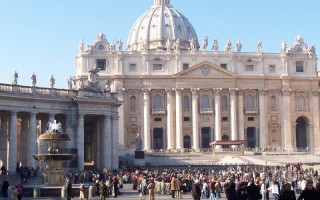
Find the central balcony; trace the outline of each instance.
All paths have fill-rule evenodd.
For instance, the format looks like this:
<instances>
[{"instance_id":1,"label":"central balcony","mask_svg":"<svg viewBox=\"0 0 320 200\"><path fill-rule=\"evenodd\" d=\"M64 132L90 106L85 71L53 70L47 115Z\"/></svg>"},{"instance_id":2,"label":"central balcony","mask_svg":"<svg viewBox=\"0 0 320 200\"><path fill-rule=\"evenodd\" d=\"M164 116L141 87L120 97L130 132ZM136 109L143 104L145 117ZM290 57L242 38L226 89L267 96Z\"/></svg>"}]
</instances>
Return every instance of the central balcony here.
<instances>
[{"instance_id":1,"label":"central balcony","mask_svg":"<svg viewBox=\"0 0 320 200\"><path fill-rule=\"evenodd\" d=\"M214 113L214 109L212 108L200 108L200 114L213 114Z\"/></svg>"},{"instance_id":2,"label":"central balcony","mask_svg":"<svg viewBox=\"0 0 320 200\"><path fill-rule=\"evenodd\" d=\"M154 115L165 115L166 113L165 109L152 109L151 114Z\"/></svg>"}]
</instances>

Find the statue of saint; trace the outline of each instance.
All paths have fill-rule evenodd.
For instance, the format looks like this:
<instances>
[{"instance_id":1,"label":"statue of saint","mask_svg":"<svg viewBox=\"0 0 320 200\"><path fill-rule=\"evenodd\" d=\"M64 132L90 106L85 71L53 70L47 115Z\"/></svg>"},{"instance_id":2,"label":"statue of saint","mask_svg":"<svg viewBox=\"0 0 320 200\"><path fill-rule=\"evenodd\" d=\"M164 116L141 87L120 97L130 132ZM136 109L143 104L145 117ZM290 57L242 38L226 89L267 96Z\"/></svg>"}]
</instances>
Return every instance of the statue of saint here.
<instances>
[{"instance_id":1,"label":"statue of saint","mask_svg":"<svg viewBox=\"0 0 320 200\"><path fill-rule=\"evenodd\" d=\"M236 44L237 46L237 52L241 52L242 46L241 42L239 39Z\"/></svg>"},{"instance_id":2,"label":"statue of saint","mask_svg":"<svg viewBox=\"0 0 320 200\"><path fill-rule=\"evenodd\" d=\"M33 73L32 77L31 75L32 86L35 87L36 85L37 80L36 77L35 73Z\"/></svg>"},{"instance_id":3,"label":"statue of saint","mask_svg":"<svg viewBox=\"0 0 320 200\"><path fill-rule=\"evenodd\" d=\"M69 79L67 79L68 89L72 89L73 85L73 79L70 75Z\"/></svg>"},{"instance_id":4,"label":"statue of saint","mask_svg":"<svg viewBox=\"0 0 320 200\"><path fill-rule=\"evenodd\" d=\"M284 40L281 45L281 54L286 54L287 52L287 45Z\"/></svg>"},{"instance_id":5,"label":"statue of saint","mask_svg":"<svg viewBox=\"0 0 320 200\"><path fill-rule=\"evenodd\" d=\"M122 51L123 41L122 43L121 38L119 38L119 40L117 42L117 49L120 53Z\"/></svg>"},{"instance_id":6,"label":"statue of saint","mask_svg":"<svg viewBox=\"0 0 320 200\"><path fill-rule=\"evenodd\" d=\"M112 80L108 79L106 79L105 82L106 83L105 88L107 91L110 91L111 89Z\"/></svg>"},{"instance_id":7,"label":"statue of saint","mask_svg":"<svg viewBox=\"0 0 320 200\"><path fill-rule=\"evenodd\" d=\"M257 45L257 47L258 53L262 53L262 42L260 40Z\"/></svg>"},{"instance_id":8,"label":"statue of saint","mask_svg":"<svg viewBox=\"0 0 320 200\"><path fill-rule=\"evenodd\" d=\"M137 135L135 139L135 140L136 149L134 150L138 151L142 151L142 140L139 133L137 133Z\"/></svg>"},{"instance_id":9,"label":"statue of saint","mask_svg":"<svg viewBox=\"0 0 320 200\"><path fill-rule=\"evenodd\" d=\"M215 51L218 51L219 47L218 46L218 40L216 39L215 38L212 49Z\"/></svg>"},{"instance_id":10,"label":"statue of saint","mask_svg":"<svg viewBox=\"0 0 320 200\"><path fill-rule=\"evenodd\" d=\"M230 40L229 39L225 47L225 52L230 53L231 53L232 49L232 44Z\"/></svg>"},{"instance_id":11,"label":"statue of saint","mask_svg":"<svg viewBox=\"0 0 320 200\"><path fill-rule=\"evenodd\" d=\"M84 42L82 38L79 43L79 51L82 52L83 52L84 48L83 49L84 46Z\"/></svg>"},{"instance_id":12,"label":"statue of saint","mask_svg":"<svg viewBox=\"0 0 320 200\"><path fill-rule=\"evenodd\" d=\"M53 76L52 74L49 80L49 88L53 88L55 84L55 80Z\"/></svg>"},{"instance_id":13,"label":"statue of saint","mask_svg":"<svg viewBox=\"0 0 320 200\"><path fill-rule=\"evenodd\" d=\"M178 38L175 43L175 50L178 51L180 50L180 42L179 38Z\"/></svg>"},{"instance_id":14,"label":"statue of saint","mask_svg":"<svg viewBox=\"0 0 320 200\"><path fill-rule=\"evenodd\" d=\"M166 45L167 51L171 51L171 42L169 38L168 38L166 42Z\"/></svg>"},{"instance_id":15,"label":"statue of saint","mask_svg":"<svg viewBox=\"0 0 320 200\"><path fill-rule=\"evenodd\" d=\"M17 85L18 73L15 71L13 75L13 78L12 85Z\"/></svg>"},{"instance_id":16,"label":"statue of saint","mask_svg":"<svg viewBox=\"0 0 320 200\"><path fill-rule=\"evenodd\" d=\"M194 38L191 38L189 41L190 45L190 49L193 50L197 49L196 48L195 45L196 47L195 43Z\"/></svg>"},{"instance_id":17,"label":"statue of saint","mask_svg":"<svg viewBox=\"0 0 320 200\"><path fill-rule=\"evenodd\" d=\"M203 39L203 50L207 50L208 42L208 36L205 36Z\"/></svg>"}]
</instances>

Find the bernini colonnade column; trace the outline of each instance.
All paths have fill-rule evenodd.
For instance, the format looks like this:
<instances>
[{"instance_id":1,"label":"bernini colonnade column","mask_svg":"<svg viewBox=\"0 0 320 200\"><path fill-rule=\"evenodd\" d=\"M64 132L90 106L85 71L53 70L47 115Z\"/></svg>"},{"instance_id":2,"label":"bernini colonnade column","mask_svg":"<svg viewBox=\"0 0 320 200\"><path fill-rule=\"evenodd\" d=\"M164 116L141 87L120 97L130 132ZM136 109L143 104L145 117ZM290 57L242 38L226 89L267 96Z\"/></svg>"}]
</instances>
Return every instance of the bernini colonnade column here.
<instances>
[{"instance_id":1,"label":"bernini colonnade column","mask_svg":"<svg viewBox=\"0 0 320 200\"><path fill-rule=\"evenodd\" d=\"M112 154L112 149L111 132L111 118L110 116L105 114L104 117L104 124L103 128L104 128L103 132L103 136L102 141L103 139L102 145L103 143L102 150L103 148L102 157L102 167L105 167L109 169L113 169L111 167L111 163L109 159L107 158L111 158Z\"/></svg>"},{"instance_id":2,"label":"bernini colonnade column","mask_svg":"<svg viewBox=\"0 0 320 200\"><path fill-rule=\"evenodd\" d=\"M9 148L9 152L8 150L9 155L7 156L8 162L7 161L8 165L7 169L10 174L15 174L16 172L17 154L17 112L13 111L11 111L10 120L10 125Z\"/></svg>"},{"instance_id":3,"label":"bernini colonnade column","mask_svg":"<svg viewBox=\"0 0 320 200\"><path fill-rule=\"evenodd\" d=\"M81 171L85 170L84 169L84 115L83 113L79 113L78 120L77 140L78 154L78 169Z\"/></svg>"},{"instance_id":4,"label":"bernini colonnade column","mask_svg":"<svg viewBox=\"0 0 320 200\"><path fill-rule=\"evenodd\" d=\"M150 90L148 89L144 89L142 90L143 92L143 110L144 116L143 114L144 120L144 149L146 150L150 150L150 102L149 98L150 94Z\"/></svg>"},{"instance_id":5,"label":"bernini colonnade column","mask_svg":"<svg viewBox=\"0 0 320 200\"><path fill-rule=\"evenodd\" d=\"M173 91L172 89L168 89L166 90L167 94L167 149L173 149L173 133L172 116L173 115L172 112L173 112L172 107L172 95Z\"/></svg>"},{"instance_id":6,"label":"bernini colonnade column","mask_svg":"<svg viewBox=\"0 0 320 200\"><path fill-rule=\"evenodd\" d=\"M34 162L35 164L35 160L33 159L33 155L37 153L37 143L36 126L36 113L30 113L30 127L29 150L28 166L34 166L35 168Z\"/></svg>"},{"instance_id":7,"label":"bernini colonnade column","mask_svg":"<svg viewBox=\"0 0 320 200\"><path fill-rule=\"evenodd\" d=\"M193 149L195 150L199 150L199 138L198 121L198 93L199 89L194 89L196 88L192 89L191 88L192 96L192 127L193 145Z\"/></svg>"},{"instance_id":8,"label":"bernini colonnade column","mask_svg":"<svg viewBox=\"0 0 320 200\"><path fill-rule=\"evenodd\" d=\"M181 97L181 93L182 89L177 89L175 90L176 92L176 149L181 149L182 147L182 108Z\"/></svg>"}]
</instances>

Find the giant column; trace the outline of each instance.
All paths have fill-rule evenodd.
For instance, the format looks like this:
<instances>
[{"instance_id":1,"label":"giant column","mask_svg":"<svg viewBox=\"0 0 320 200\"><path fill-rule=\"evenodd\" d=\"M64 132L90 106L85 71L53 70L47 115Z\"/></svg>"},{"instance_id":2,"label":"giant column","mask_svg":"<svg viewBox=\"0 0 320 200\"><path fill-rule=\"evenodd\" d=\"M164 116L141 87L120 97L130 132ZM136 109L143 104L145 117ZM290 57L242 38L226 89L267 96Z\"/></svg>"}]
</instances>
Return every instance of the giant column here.
<instances>
[{"instance_id":1,"label":"giant column","mask_svg":"<svg viewBox=\"0 0 320 200\"><path fill-rule=\"evenodd\" d=\"M101 163L103 168L112 169L111 159L112 155L112 149L111 130L111 118L109 115L105 115L104 117L103 136L101 139L102 139L102 161Z\"/></svg>"},{"instance_id":2,"label":"giant column","mask_svg":"<svg viewBox=\"0 0 320 200\"><path fill-rule=\"evenodd\" d=\"M319 92L316 90L312 92L312 106L311 108L313 116L313 125L314 123L313 129L313 133L310 138L310 143L312 143L314 144L309 146L311 146L310 152L311 150L311 153L315 151L319 152L320 150L320 146L319 142L315 142L313 141L318 141L320 140L319 131Z\"/></svg>"},{"instance_id":3,"label":"giant column","mask_svg":"<svg viewBox=\"0 0 320 200\"><path fill-rule=\"evenodd\" d=\"M9 143L8 147L9 149L7 157L8 161L7 162L8 166L7 167L8 171L10 174L14 174L16 173L17 155L17 112L13 111L11 111L10 122L10 130Z\"/></svg>"},{"instance_id":4,"label":"giant column","mask_svg":"<svg viewBox=\"0 0 320 200\"><path fill-rule=\"evenodd\" d=\"M265 114L265 108L266 110L265 101L265 92L264 90L260 90L259 93L259 110L260 128L260 132L259 130L260 138L260 147L266 147L267 145L266 140L267 142L267 135L268 131L266 129L266 119L267 121Z\"/></svg>"},{"instance_id":5,"label":"giant column","mask_svg":"<svg viewBox=\"0 0 320 200\"><path fill-rule=\"evenodd\" d=\"M125 132L124 129L126 126L125 127L124 116L125 116L124 109L124 104L118 108L118 112L121 113L119 117L119 131L118 129L119 135L119 150L124 150L125 148L126 140L124 132ZM124 101L125 89L123 88L118 90L118 99L120 102Z\"/></svg>"},{"instance_id":6,"label":"giant column","mask_svg":"<svg viewBox=\"0 0 320 200\"><path fill-rule=\"evenodd\" d=\"M230 118L231 134L231 140L236 140L238 139L237 132L237 126L236 109L236 93L237 89L233 88L228 90L230 91L230 112L231 120Z\"/></svg>"},{"instance_id":7,"label":"giant column","mask_svg":"<svg viewBox=\"0 0 320 200\"><path fill-rule=\"evenodd\" d=\"M193 145L193 149L197 151L198 149L199 151L199 139L198 116L198 95L199 89L194 88L194 89L190 90L192 91L192 127Z\"/></svg>"},{"instance_id":8,"label":"giant column","mask_svg":"<svg viewBox=\"0 0 320 200\"><path fill-rule=\"evenodd\" d=\"M239 127L238 132L239 130L239 138L240 140L244 140L244 94L243 90L239 90L238 93L238 113L239 117L238 120Z\"/></svg>"},{"instance_id":9,"label":"giant column","mask_svg":"<svg viewBox=\"0 0 320 200\"><path fill-rule=\"evenodd\" d=\"M83 113L79 113L78 116L78 120L77 135L77 139L78 159L78 167L79 171L83 171L84 169L84 115Z\"/></svg>"},{"instance_id":10,"label":"giant column","mask_svg":"<svg viewBox=\"0 0 320 200\"><path fill-rule=\"evenodd\" d=\"M221 89L217 88L218 89L214 89L215 97L215 139L216 141L220 141L222 140L221 131L221 108L220 93ZM218 145L219 147L221 146L219 145Z\"/></svg>"},{"instance_id":11,"label":"giant column","mask_svg":"<svg viewBox=\"0 0 320 200\"><path fill-rule=\"evenodd\" d=\"M291 89L283 89L282 92L283 95L282 100L283 109L282 118L283 129L284 139L284 144L285 150L290 151L292 150L292 141L291 122L291 113L290 108L291 104L290 99Z\"/></svg>"},{"instance_id":12,"label":"giant column","mask_svg":"<svg viewBox=\"0 0 320 200\"><path fill-rule=\"evenodd\" d=\"M172 107L172 89L168 89L166 90L167 94L167 149L173 149L173 133L172 112L173 112Z\"/></svg>"},{"instance_id":13,"label":"giant column","mask_svg":"<svg viewBox=\"0 0 320 200\"><path fill-rule=\"evenodd\" d=\"M149 150L151 149L150 146L150 104L149 100L150 90L148 89L143 89L143 102L144 108L143 106L144 120L144 138L144 148L145 150Z\"/></svg>"},{"instance_id":14,"label":"giant column","mask_svg":"<svg viewBox=\"0 0 320 200\"><path fill-rule=\"evenodd\" d=\"M34 166L35 168L35 160L33 159L33 155L37 153L37 139L36 128L37 124L36 117L36 113L30 113L30 123L29 127L30 131L29 136L29 154L28 165L29 167Z\"/></svg>"},{"instance_id":15,"label":"giant column","mask_svg":"<svg viewBox=\"0 0 320 200\"><path fill-rule=\"evenodd\" d=\"M116 169L119 168L119 162L118 145L118 123L119 117L114 115L113 117L112 115L112 169Z\"/></svg>"},{"instance_id":16,"label":"giant column","mask_svg":"<svg viewBox=\"0 0 320 200\"><path fill-rule=\"evenodd\" d=\"M181 93L182 89L178 89L174 90L176 91L176 149L181 149L183 148L182 143L182 108L181 97Z\"/></svg>"}]
</instances>

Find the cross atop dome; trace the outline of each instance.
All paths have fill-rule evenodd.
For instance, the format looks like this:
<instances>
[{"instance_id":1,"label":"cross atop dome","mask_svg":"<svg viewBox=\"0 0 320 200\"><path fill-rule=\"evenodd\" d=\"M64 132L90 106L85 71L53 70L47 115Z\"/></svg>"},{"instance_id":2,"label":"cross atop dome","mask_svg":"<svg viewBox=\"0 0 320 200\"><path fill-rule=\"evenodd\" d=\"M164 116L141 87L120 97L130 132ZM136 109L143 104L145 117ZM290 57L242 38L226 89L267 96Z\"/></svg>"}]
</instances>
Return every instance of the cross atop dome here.
<instances>
[{"instance_id":1,"label":"cross atop dome","mask_svg":"<svg viewBox=\"0 0 320 200\"><path fill-rule=\"evenodd\" d=\"M171 6L170 5L170 0L154 0L154 5Z\"/></svg>"}]
</instances>

